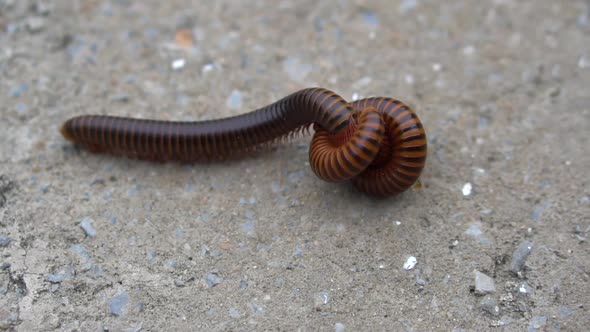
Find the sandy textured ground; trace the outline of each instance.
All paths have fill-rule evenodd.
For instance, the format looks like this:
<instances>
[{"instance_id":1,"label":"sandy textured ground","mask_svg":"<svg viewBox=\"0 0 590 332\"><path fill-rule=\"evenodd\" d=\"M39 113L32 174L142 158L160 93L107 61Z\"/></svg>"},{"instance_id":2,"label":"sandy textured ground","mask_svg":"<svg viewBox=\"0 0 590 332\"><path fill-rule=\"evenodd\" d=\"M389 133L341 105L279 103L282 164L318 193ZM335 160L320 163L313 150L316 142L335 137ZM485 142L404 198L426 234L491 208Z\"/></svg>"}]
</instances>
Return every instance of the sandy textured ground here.
<instances>
[{"instance_id":1,"label":"sandy textured ground","mask_svg":"<svg viewBox=\"0 0 590 332\"><path fill-rule=\"evenodd\" d=\"M520 0L468 1L278 1L0 0L0 329L26 331L296 330L350 331L367 330L422 331L583 331L590 323L590 218L589 156L590 120L590 3L583 1ZM429 137L429 159L419 187L385 201L373 201L349 186L320 182L306 163L309 137L300 137L275 151L255 158L221 165L154 164L92 154L74 148L59 135L58 126L69 117L87 112L161 119L210 119L243 113L314 84L331 89L348 98L381 95L399 98L416 108ZM403 267L409 256L416 256L417 265L408 271Z\"/></svg>"}]
</instances>

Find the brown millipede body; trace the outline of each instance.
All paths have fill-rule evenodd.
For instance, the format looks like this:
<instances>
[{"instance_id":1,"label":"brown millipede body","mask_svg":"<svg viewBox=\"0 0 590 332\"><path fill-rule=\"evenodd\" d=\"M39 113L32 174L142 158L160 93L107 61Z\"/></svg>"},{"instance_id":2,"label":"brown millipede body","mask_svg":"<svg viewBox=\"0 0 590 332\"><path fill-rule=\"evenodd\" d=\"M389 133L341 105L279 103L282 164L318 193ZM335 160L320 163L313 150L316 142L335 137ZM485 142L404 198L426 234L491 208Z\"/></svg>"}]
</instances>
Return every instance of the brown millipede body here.
<instances>
[{"instance_id":1,"label":"brown millipede body","mask_svg":"<svg viewBox=\"0 0 590 332\"><path fill-rule=\"evenodd\" d=\"M392 98L378 97L367 98L349 103L333 92L322 88L307 88L287 96L269 105L245 114L221 119L189 122L149 120L100 115L83 115L69 119L60 127L61 134L68 140L93 152L104 152L140 159L163 161L171 160L189 162L223 160L244 155L307 128L312 124L315 130L309 153L310 164L315 174L324 180L332 182L351 180L357 189L374 196L388 196L397 194L407 189L415 183L424 168L427 151L426 135L421 122L413 110L402 102Z\"/></svg>"}]
</instances>

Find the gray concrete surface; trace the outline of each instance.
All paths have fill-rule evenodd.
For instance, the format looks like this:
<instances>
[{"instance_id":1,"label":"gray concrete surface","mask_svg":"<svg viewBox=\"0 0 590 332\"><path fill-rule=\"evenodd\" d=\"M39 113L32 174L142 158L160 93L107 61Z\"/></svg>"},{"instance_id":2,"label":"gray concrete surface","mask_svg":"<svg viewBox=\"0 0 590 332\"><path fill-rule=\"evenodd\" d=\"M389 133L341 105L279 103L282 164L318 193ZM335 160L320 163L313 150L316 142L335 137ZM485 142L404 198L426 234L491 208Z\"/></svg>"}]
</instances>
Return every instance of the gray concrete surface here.
<instances>
[{"instance_id":1,"label":"gray concrete surface","mask_svg":"<svg viewBox=\"0 0 590 332\"><path fill-rule=\"evenodd\" d=\"M590 323L589 179L590 79L590 4L584 1L516 0L472 1L210 1L67 0L45 1L1 0L0 5L0 329L26 331L302 330L343 331L376 330L403 331L583 331ZM399 98L415 107L429 133L429 159L419 187L390 200L373 201L348 186L320 182L307 166L308 137L300 137L270 153L230 164L186 166L133 161L79 151L64 141L57 131L62 121L77 114L96 113L163 119L210 119L239 114L271 102L298 89L315 85L330 88L345 97L379 95ZM410 255L418 261L412 269L403 269ZM177 32L189 28L189 39Z\"/></svg>"}]
</instances>

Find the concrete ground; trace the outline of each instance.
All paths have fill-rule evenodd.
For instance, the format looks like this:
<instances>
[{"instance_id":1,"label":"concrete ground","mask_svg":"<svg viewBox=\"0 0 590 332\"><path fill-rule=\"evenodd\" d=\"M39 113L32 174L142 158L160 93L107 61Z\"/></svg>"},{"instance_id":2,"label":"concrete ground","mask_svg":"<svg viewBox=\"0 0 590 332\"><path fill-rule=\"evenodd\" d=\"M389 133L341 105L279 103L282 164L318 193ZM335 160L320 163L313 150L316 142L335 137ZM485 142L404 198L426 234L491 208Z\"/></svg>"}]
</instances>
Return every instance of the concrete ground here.
<instances>
[{"instance_id":1,"label":"concrete ground","mask_svg":"<svg viewBox=\"0 0 590 332\"><path fill-rule=\"evenodd\" d=\"M584 331L590 323L590 190L588 172L590 165L590 3L580 0L402 1L278 1L0 0L0 329L20 331L161 331L165 330L438 331ZM93 154L74 148L59 135L58 128L70 116L93 113L176 120L204 120L240 114L269 103L299 89L315 85L332 89L348 99L377 95L396 97L413 106L423 121L429 140L429 156L420 186L392 199L375 201L355 191L349 184L328 184L315 178L307 162L308 136L300 137L274 151L246 160L212 165L157 164Z\"/></svg>"}]
</instances>

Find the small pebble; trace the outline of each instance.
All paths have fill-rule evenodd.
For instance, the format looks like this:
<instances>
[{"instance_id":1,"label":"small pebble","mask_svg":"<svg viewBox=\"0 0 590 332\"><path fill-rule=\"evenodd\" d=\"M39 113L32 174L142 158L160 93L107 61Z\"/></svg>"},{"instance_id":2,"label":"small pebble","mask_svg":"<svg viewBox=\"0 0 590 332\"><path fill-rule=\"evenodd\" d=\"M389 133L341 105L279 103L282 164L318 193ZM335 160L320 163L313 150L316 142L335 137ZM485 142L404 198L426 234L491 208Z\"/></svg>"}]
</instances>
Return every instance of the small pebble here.
<instances>
[{"instance_id":1,"label":"small pebble","mask_svg":"<svg viewBox=\"0 0 590 332\"><path fill-rule=\"evenodd\" d=\"M134 196L138 194L141 189L143 189L143 186L140 184L135 184L135 185L128 189L127 194L130 196Z\"/></svg>"},{"instance_id":2,"label":"small pebble","mask_svg":"<svg viewBox=\"0 0 590 332\"><path fill-rule=\"evenodd\" d=\"M203 66L201 70L202 74L206 74L206 73L210 72L215 69L215 65L211 63L203 65Z\"/></svg>"},{"instance_id":3,"label":"small pebble","mask_svg":"<svg viewBox=\"0 0 590 332\"><path fill-rule=\"evenodd\" d=\"M379 24L379 19L375 11L369 10L364 10L361 12L361 16L365 24L371 28L377 28Z\"/></svg>"},{"instance_id":4,"label":"small pebble","mask_svg":"<svg viewBox=\"0 0 590 332\"><path fill-rule=\"evenodd\" d=\"M121 93L111 96L110 99L111 101L116 102L126 103L130 101L130 99L129 95Z\"/></svg>"},{"instance_id":5,"label":"small pebble","mask_svg":"<svg viewBox=\"0 0 590 332\"><path fill-rule=\"evenodd\" d=\"M510 269L513 273L517 273L521 271L524 266L526 260L532 250L532 243L528 241L522 241L513 253L511 262Z\"/></svg>"},{"instance_id":6,"label":"small pebble","mask_svg":"<svg viewBox=\"0 0 590 332\"><path fill-rule=\"evenodd\" d=\"M489 127L491 120L489 117L485 116L480 116L478 122L478 129L485 129Z\"/></svg>"},{"instance_id":7,"label":"small pebble","mask_svg":"<svg viewBox=\"0 0 590 332\"><path fill-rule=\"evenodd\" d=\"M414 268L416 266L417 262L417 258L414 256L409 256L406 261L403 265L403 268L406 270L410 270Z\"/></svg>"},{"instance_id":8,"label":"small pebble","mask_svg":"<svg viewBox=\"0 0 590 332\"><path fill-rule=\"evenodd\" d=\"M256 219L255 218L255 214L254 211L250 210L246 210L244 213L244 215L247 219L252 220Z\"/></svg>"},{"instance_id":9,"label":"small pebble","mask_svg":"<svg viewBox=\"0 0 590 332\"><path fill-rule=\"evenodd\" d=\"M249 306L253 314L257 316L263 315L265 310L264 309L264 308L254 303L250 303Z\"/></svg>"},{"instance_id":10,"label":"small pebble","mask_svg":"<svg viewBox=\"0 0 590 332\"><path fill-rule=\"evenodd\" d=\"M464 184L462 188L462 192L463 196L467 196L471 195L472 191L472 184L468 182Z\"/></svg>"},{"instance_id":11,"label":"small pebble","mask_svg":"<svg viewBox=\"0 0 590 332\"><path fill-rule=\"evenodd\" d=\"M301 171L292 172L287 175L288 181L293 184L297 184L302 182L302 181L305 177L305 171L303 170L299 170Z\"/></svg>"},{"instance_id":12,"label":"small pebble","mask_svg":"<svg viewBox=\"0 0 590 332\"><path fill-rule=\"evenodd\" d=\"M71 266L69 266L55 273L51 274L47 276L46 280L51 283L60 283L73 277L75 274L74 268Z\"/></svg>"},{"instance_id":13,"label":"small pebble","mask_svg":"<svg viewBox=\"0 0 590 332\"><path fill-rule=\"evenodd\" d=\"M240 282L239 288L242 289L247 289L248 287L248 282L246 280L242 279Z\"/></svg>"},{"instance_id":14,"label":"small pebble","mask_svg":"<svg viewBox=\"0 0 590 332\"><path fill-rule=\"evenodd\" d=\"M284 190L283 189L281 186L281 184L276 181L274 181L270 183L270 189L273 193L274 194L279 193Z\"/></svg>"},{"instance_id":15,"label":"small pebble","mask_svg":"<svg viewBox=\"0 0 590 332\"><path fill-rule=\"evenodd\" d=\"M500 314L500 310L496 300L493 298L489 296L485 296L480 302L480 308L486 312L494 316L498 316Z\"/></svg>"},{"instance_id":16,"label":"small pebble","mask_svg":"<svg viewBox=\"0 0 590 332\"><path fill-rule=\"evenodd\" d=\"M9 96L13 98L18 98L28 91L29 87L30 86L26 83L21 83L12 87L9 91Z\"/></svg>"},{"instance_id":17,"label":"small pebble","mask_svg":"<svg viewBox=\"0 0 590 332\"><path fill-rule=\"evenodd\" d=\"M494 280L490 277L476 270L475 272L474 270L475 278L475 293L479 295L490 294L488 293L493 293L496 291L495 284Z\"/></svg>"},{"instance_id":18,"label":"small pebble","mask_svg":"<svg viewBox=\"0 0 590 332\"><path fill-rule=\"evenodd\" d=\"M28 108L27 104L20 102L15 105L15 107L16 111L21 115L23 115L27 113L28 112Z\"/></svg>"},{"instance_id":19,"label":"small pebble","mask_svg":"<svg viewBox=\"0 0 590 332\"><path fill-rule=\"evenodd\" d=\"M547 324L548 318L545 316L534 316L531 320L528 327L527 331L529 332L544 331Z\"/></svg>"},{"instance_id":20,"label":"small pebble","mask_svg":"<svg viewBox=\"0 0 590 332\"><path fill-rule=\"evenodd\" d=\"M165 268L170 271L172 271L176 269L177 267L177 261L173 259L172 259L165 261Z\"/></svg>"},{"instance_id":21,"label":"small pebble","mask_svg":"<svg viewBox=\"0 0 590 332\"><path fill-rule=\"evenodd\" d=\"M302 248L298 247L297 247L294 252L292 256L295 257L303 257L304 252Z\"/></svg>"},{"instance_id":22,"label":"small pebble","mask_svg":"<svg viewBox=\"0 0 590 332\"><path fill-rule=\"evenodd\" d=\"M465 56L472 56L475 52L475 47L471 45L467 45L469 46L464 47L462 51Z\"/></svg>"},{"instance_id":23,"label":"small pebble","mask_svg":"<svg viewBox=\"0 0 590 332\"><path fill-rule=\"evenodd\" d=\"M579 68L586 69L586 68L590 68L590 60L587 56L583 55L578 59L578 64Z\"/></svg>"},{"instance_id":24,"label":"small pebble","mask_svg":"<svg viewBox=\"0 0 590 332\"><path fill-rule=\"evenodd\" d=\"M0 234L0 247L7 247L10 243L12 239L7 235L5 234Z\"/></svg>"},{"instance_id":25,"label":"small pebble","mask_svg":"<svg viewBox=\"0 0 590 332\"><path fill-rule=\"evenodd\" d=\"M481 224L480 222L476 222L471 224L470 224L466 231L465 230L465 234L474 237L478 237L482 235L483 233L483 231L481 229Z\"/></svg>"},{"instance_id":26,"label":"small pebble","mask_svg":"<svg viewBox=\"0 0 590 332\"><path fill-rule=\"evenodd\" d=\"M8 270L11 266L12 265L8 262L4 262L0 267L0 269L1 271Z\"/></svg>"},{"instance_id":27,"label":"small pebble","mask_svg":"<svg viewBox=\"0 0 590 332\"><path fill-rule=\"evenodd\" d=\"M70 251L74 253L81 259L82 263L86 263L90 261L92 257L90 253L83 245L79 244L75 244L70 247Z\"/></svg>"},{"instance_id":28,"label":"small pebble","mask_svg":"<svg viewBox=\"0 0 590 332\"><path fill-rule=\"evenodd\" d=\"M47 184L43 184L40 186L40 190L43 194L47 194L45 193L49 192L49 190L51 186L52 185Z\"/></svg>"},{"instance_id":29,"label":"small pebble","mask_svg":"<svg viewBox=\"0 0 590 332\"><path fill-rule=\"evenodd\" d=\"M220 276L215 272L209 272L206 276L206 282L208 287L210 288L214 287L219 284L223 281L223 278Z\"/></svg>"},{"instance_id":30,"label":"small pebble","mask_svg":"<svg viewBox=\"0 0 590 332\"><path fill-rule=\"evenodd\" d=\"M502 316L499 321L498 324L500 326L505 326L511 324L514 320L514 319L508 316Z\"/></svg>"},{"instance_id":31,"label":"small pebble","mask_svg":"<svg viewBox=\"0 0 590 332\"><path fill-rule=\"evenodd\" d=\"M157 252L155 250L151 249L149 249L146 255L149 263L151 264L155 263L157 256Z\"/></svg>"},{"instance_id":32,"label":"small pebble","mask_svg":"<svg viewBox=\"0 0 590 332\"><path fill-rule=\"evenodd\" d=\"M404 14L412 10L417 6L418 2L418 0L402 0L398 8L399 8L400 13Z\"/></svg>"},{"instance_id":33,"label":"small pebble","mask_svg":"<svg viewBox=\"0 0 590 332\"><path fill-rule=\"evenodd\" d=\"M201 221L205 223L208 223L211 219L211 215L207 213L204 213L200 215L199 214L198 219Z\"/></svg>"},{"instance_id":34,"label":"small pebble","mask_svg":"<svg viewBox=\"0 0 590 332\"><path fill-rule=\"evenodd\" d=\"M174 285L177 287L183 287L185 286L185 282L181 280L177 279L174 280Z\"/></svg>"},{"instance_id":35,"label":"small pebble","mask_svg":"<svg viewBox=\"0 0 590 332\"><path fill-rule=\"evenodd\" d=\"M226 101L226 105L230 108L234 109L238 109L242 107L242 93L238 90L234 89L228 97Z\"/></svg>"},{"instance_id":36,"label":"small pebble","mask_svg":"<svg viewBox=\"0 0 590 332\"><path fill-rule=\"evenodd\" d=\"M52 5L47 1L37 1L34 5L34 9L37 15L45 16L49 15L52 9Z\"/></svg>"},{"instance_id":37,"label":"small pebble","mask_svg":"<svg viewBox=\"0 0 590 332\"><path fill-rule=\"evenodd\" d=\"M18 24L12 23L8 23L10 24L6 24L5 29L5 30L9 35L13 35L14 34L20 30L20 26Z\"/></svg>"},{"instance_id":38,"label":"small pebble","mask_svg":"<svg viewBox=\"0 0 590 332\"><path fill-rule=\"evenodd\" d=\"M518 291L519 293L528 295L532 295L533 291L533 288L525 282L518 286Z\"/></svg>"},{"instance_id":39,"label":"small pebble","mask_svg":"<svg viewBox=\"0 0 590 332\"><path fill-rule=\"evenodd\" d=\"M92 238L96 237L97 233L92 224L94 220L89 217L84 217L86 218L83 218L79 225L87 236L91 238Z\"/></svg>"},{"instance_id":40,"label":"small pebble","mask_svg":"<svg viewBox=\"0 0 590 332\"><path fill-rule=\"evenodd\" d=\"M539 221L544 212L551 207L552 203L551 201L547 200L545 200L534 206L533 210L531 214L531 219L534 221Z\"/></svg>"},{"instance_id":41,"label":"small pebble","mask_svg":"<svg viewBox=\"0 0 590 332\"><path fill-rule=\"evenodd\" d=\"M238 310L235 308L230 308L228 312L230 317L236 319L240 318L240 314Z\"/></svg>"},{"instance_id":42,"label":"small pebble","mask_svg":"<svg viewBox=\"0 0 590 332\"><path fill-rule=\"evenodd\" d=\"M421 288L423 288L427 283L425 279L424 279L420 270L417 270L415 278L415 284Z\"/></svg>"},{"instance_id":43,"label":"small pebble","mask_svg":"<svg viewBox=\"0 0 590 332\"><path fill-rule=\"evenodd\" d=\"M221 255L222 255L222 253L219 249L213 248L208 247L210 246L204 245L201 248L201 253L200 251L201 257L217 257Z\"/></svg>"},{"instance_id":44,"label":"small pebble","mask_svg":"<svg viewBox=\"0 0 590 332\"><path fill-rule=\"evenodd\" d=\"M573 314L573 310L569 308L564 306L560 306L559 311L559 315L561 319L566 318L572 315Z\"/></svg>"},{"instance_id":45,"label":"small pebble","mask_svg":"<svg viewBox=\"0 0 590 332\"><path fill-rule=\"evenodd\" d=\"M44 29L45 25L45 19L41 17L30 17L29 19L28 17L26 24L28 31L32 33L36 33L41 31Z\"/></svg>"},{"instance_id":46,"label":"small pebble","mask_svg":"<svg viewBox=\"0 0 590 332\"><path fill-rule=\"evenodd\" d=\"M346 330L346 326L342 323L339 323L339 322L335 324L334 328L335 332L344 332Z\"/></svg>"},{"instance_id":47,"label":"small pebble","mask_svg":"<svg viewBox=\"0 0 590 332\"><path fill-rule=\"evenodd\" d=\"M183 229L179 228L176 228L175 231L175 238L179 240L183 239L185 237L185 233Z\"/></svg>"},{"instance_id":48,"label":"small pebble","mask_svg":"<svg viewBox=\"0 0 590 332\"><path fill-rule=\"evenodd\" d=\"M368 77L364 77L358 80L354 83L352 85L353 89L361 89L367 86L371 83L372 80L371 77L366 76Z\"/></svg>"},{"instance_id":49,"label":"small pebble","mask_svg":"<svg viewBox=\"0 0 590 332\"><path fill-rule=\"evenodd\" d=\"M123 290L123 292L117 295L110 299L108 303L110 312L113 315L117 316L121 316L126 305L128 304L129 300L129 296L127 292Z\"/></svg>"},{"instance_id":50,"label":"small pebble","mask_svg":"<svg viewBox=\"0 0 590 332\"><path fill-rule=\"evenodd\" d=\"M241 228L242 232L246 234L247 235L252 236L256 234L255 230L256 226L256 221L252 220L248 220L243 223L242 222Z\"/></svg>"},{"instance_id":51,"label":"small pebble","mask_svg":"<svg viewBox=\"0 0 590 332\"><path fill-rule=\"evenodd\" d=\"M327 305L331 300L331 298L328 292L324 291L322 291L317 294L317 295L314 302L315 302L315 306L318 307L323 305Z\"/></svg>"},{"instance_id":52,"label":"small pebble","mask_svg":"<svg viewBox=\"0 0 590 332\"><path fill-rule=\"evenodd\" d=\"M179 58L181 59L177 59L172 62L171 66L173 70L179 70L185 67L186 63L186 60L183 58Z\"/></svg>"}]
</instances>

